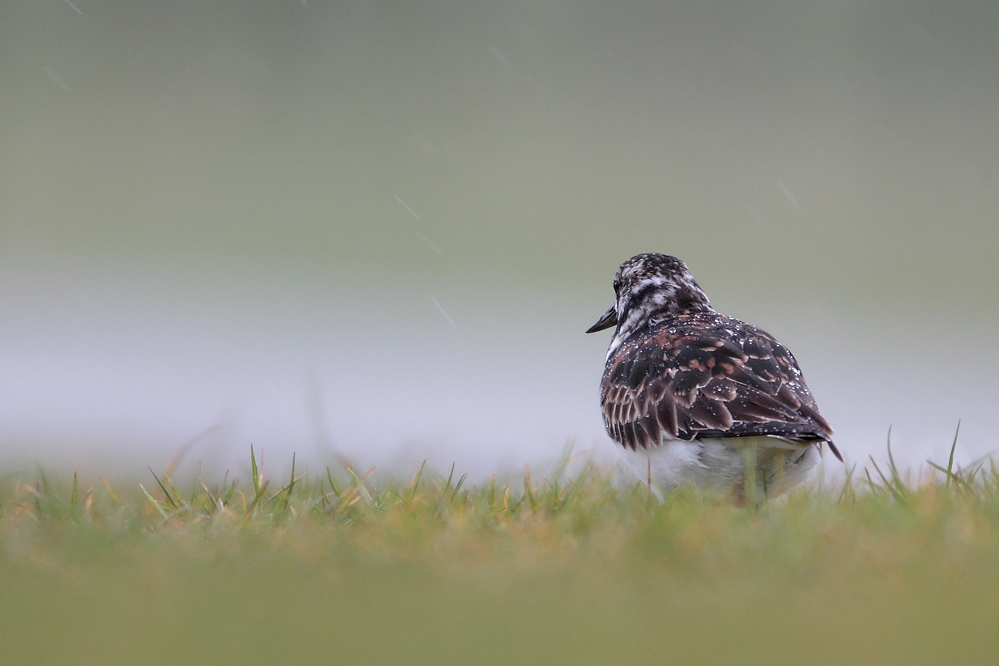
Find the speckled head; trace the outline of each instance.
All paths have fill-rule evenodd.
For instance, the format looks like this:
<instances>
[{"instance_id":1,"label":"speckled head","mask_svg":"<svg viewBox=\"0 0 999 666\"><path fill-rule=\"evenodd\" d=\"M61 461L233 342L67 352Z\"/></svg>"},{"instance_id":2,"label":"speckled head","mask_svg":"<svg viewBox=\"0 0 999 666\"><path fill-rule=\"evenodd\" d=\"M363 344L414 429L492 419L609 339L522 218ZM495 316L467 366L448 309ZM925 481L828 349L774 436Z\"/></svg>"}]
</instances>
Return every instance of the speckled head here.
<instances>
[{"instance_id":1,"label":"speckled head","mask_svg":"<svg viewBox=\"0 0 999 666\"><path fill-rule=\"evenodd\" d=\"M616 296L615 303L586 333L596 332L616 325L617 329L612 347L658 314L676 316L686 312L711 310L710 302L691 274L685 263L677 257L656 253L645 253L634 256L623 263L616 273L613 284Z\"/></svg>"}]
</instances>

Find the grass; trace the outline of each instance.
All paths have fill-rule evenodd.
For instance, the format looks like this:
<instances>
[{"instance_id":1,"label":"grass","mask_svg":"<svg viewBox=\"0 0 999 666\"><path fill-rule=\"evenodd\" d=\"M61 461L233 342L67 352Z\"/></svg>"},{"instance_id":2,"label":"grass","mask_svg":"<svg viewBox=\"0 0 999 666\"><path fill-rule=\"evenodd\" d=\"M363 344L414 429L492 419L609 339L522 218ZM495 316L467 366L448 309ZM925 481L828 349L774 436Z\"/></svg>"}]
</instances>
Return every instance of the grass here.
<instances>
[{"instance_id":1,"label":"grass","mask_svg":"<svg viewBox=\"0 0 999 666\"><path fill-rule=\"evenodd\" d=\"M815 484L755 509L741 509L686 488L659 502L641 485L616 484L610 471L590 465L568 475L565 463L540 480L526 471L522 484L470 486L453 472L435 476L422 467L408 481L378 481L349 469L308 475L266 480L252 452L249 478L175 485L169 474L150 474L150 483L82 485L77 476L54 483L41 470L27 478L8 474L0 484L0 656L3 664L232 663L698 663L992 663L999 645L999 472L989 459L962 470L950 460L909 478L896 467L889 445L888 460L851 473L838 486Z\"/></svg>"}]
</instances>

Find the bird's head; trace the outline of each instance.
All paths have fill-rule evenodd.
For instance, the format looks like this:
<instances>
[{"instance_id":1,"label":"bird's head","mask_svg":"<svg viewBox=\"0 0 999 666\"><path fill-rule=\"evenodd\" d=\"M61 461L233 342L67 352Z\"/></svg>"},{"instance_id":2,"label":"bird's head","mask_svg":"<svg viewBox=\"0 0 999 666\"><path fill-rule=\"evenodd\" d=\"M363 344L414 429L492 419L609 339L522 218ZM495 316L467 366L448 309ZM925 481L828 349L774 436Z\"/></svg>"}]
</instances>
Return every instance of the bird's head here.
<instances>
[{"instance_id":1,"label":"bird's head","mask_svg":"<svg viewBox=\"0 0 999 666\"><path fill-rule=\"evenodd\" d=\"M634 331L658 319L690 312L711 310L710 302L691 274L685 263L674 256L656 253L647 253L634 256L623 263L614 277L615 303L585 332L590 333L616 326L615 342L619 343Z\"/></svg>"}]
</instances>

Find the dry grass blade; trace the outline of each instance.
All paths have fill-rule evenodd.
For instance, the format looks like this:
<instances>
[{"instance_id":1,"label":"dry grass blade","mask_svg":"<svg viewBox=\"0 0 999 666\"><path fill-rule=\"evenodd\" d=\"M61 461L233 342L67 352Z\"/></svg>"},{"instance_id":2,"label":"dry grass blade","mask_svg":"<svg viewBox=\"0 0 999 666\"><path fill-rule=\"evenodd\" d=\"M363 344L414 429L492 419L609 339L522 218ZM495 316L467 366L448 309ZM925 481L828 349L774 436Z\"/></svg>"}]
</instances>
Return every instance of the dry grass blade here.
<instances>
[{"instance_id":1,"label":"dry grass blade","mask_svg":"<svg viewBox=\"0 0 999 666\"><path fill-rule=\"evenodd\" d=\"M148 468L151 473L164 494L167 501L171 507L175 509L179 508L179 503L175 501L166 487L161 481L154 471L150 468Z\"/></svg>"}]
</instances>

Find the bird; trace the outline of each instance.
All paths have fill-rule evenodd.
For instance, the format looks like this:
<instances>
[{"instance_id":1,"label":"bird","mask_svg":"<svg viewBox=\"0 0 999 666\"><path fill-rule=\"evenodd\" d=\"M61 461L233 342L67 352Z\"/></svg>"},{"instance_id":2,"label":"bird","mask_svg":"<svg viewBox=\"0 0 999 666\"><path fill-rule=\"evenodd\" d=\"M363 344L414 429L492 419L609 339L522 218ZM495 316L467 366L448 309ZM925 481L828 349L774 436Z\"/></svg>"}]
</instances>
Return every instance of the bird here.
<instances>
[{"instance_id":1,"label":"bird","mask_svg":"<svg viewBox=\"0 0 999 666\"><path fill-rule=\"evenodd\" d=\"M759 502L782 493L804 480L817 461L824 443L840 461L844 460L832 439L833 428L821 414L792 352L761 328L716 311L682 259L661 253L642 253L625 260L614 276L615 303L585 332L590 333L616 327L608 348L600 388L600 401L606 433L623 448L630 467L659 497L686 484L729 494L741 505Z\"/></svg>"}]
</instances>

